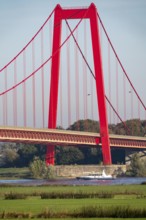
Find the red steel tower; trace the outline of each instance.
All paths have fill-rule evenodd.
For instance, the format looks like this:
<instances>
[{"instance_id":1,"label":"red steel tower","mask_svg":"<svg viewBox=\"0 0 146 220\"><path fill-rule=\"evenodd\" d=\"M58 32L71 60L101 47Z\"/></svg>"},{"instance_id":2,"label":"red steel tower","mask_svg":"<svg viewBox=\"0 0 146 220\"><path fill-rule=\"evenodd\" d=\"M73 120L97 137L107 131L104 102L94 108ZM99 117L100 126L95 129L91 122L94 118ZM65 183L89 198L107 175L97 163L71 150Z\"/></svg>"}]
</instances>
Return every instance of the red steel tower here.
<instances>
[{"instance_id":1,"label":"red steel tower","mask_svg":"<svg viewBox=\"0 0 146 220\"><path fill-rule=\"evenodd\" d=\"M103 72L102 67L102 63L100 47L99 30L98 24L97 11L96 6L92 3L88 8L80 9L82 8L76 9L64 9L58 4L55 9L54 20L53 46L52 51L53 56L52 58L51 75L50 98L49 109L48 128L56 129L57 112L58 96L59 75L60 61L60 47L61 41L62 19L90 19L91 36L92 40L92 45L94 64L95 77L96 85L97 100L99 112L100 133L102 146L103 164L107 165L111 164L111 157L108 127L107 117L106 104L104 86ZM54 165L54 146L47 146L46 161L46 165Z\"/></svg>"}]
</instances>

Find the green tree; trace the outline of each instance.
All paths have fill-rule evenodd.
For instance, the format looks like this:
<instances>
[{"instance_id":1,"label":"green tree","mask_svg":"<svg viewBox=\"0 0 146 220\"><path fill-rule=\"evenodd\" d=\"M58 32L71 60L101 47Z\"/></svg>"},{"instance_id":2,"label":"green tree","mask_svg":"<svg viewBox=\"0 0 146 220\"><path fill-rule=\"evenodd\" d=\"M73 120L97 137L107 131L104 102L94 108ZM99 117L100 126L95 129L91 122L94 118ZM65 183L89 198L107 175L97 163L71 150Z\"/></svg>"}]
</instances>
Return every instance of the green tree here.
<instances>
[{"instance_id":1,"label":"green tree","mask_svg":"<svg viewBox=\"0 0 146 220\"><path fill-rule=\"evenodd\" d=\"M17 145L18 149L17 154L18 152L19 157L17 161L17 165L18 167L22 167L29 166L29 164L37 154L37 147L33 145L27 144L19 144Z\"/></svg>"},{"instance_id":2,"label":"green tree","mask_svg":"<svg viewBox=\"0 0 146 220\"><path fill-rule=\"evenodd\" d=\"M16 160L20 157L19 156L17 152L16 149L7 148L4 152L3 157L3 165L6 167L15 166L15 164Z\"/></svg>"},{"instance_id":3,"label":"green tree","mask_svg":"<svg viewBox=\"0 0 146 220\"><path fill-rule=\"evenodd\" d=\"M17 147L15 143L2 143L0 147L0 156L1 154L0 161L0 166L3 167L8 167L15 166L15 164L17 160L19 157L18 153L17 152Z\"/></svg>"},{"instance_id":4,"label":"green tree","mask_svg":"<svg viewBox=\"0 0 146 220\"><path fill-rule=\"evenodd\" d=\"M97 132L98 134L99 130L99 122L93 120L87 119L85 120L80 120L76 122L67 129L68 130L84 131L93 132Z\"/></svg>"},{"instance_id":5,"label":"green tree","mask_svg":"<svg viewBox=\"0 0 146 220\"><path fill-rule=\"evenodd\" d=\"M56 151L55 156L56 160L56 164L60 165L61 164L67 165L68 164L81 164L84 158L84 157L83 153L78 149L80 148L74 147L58 147L60 146L56 147Z\"/></svg>"},{"instance_id":6,"label":"green tree","mask_svg":"<svg viewBox=\"0 0 146 220\"><path fill-rule=\"evenodd\" d=\"M122 135L126 135L139 136L144 136L146 132L146 121L141 121L138 119L131 119L133 120L128 120L124 122L124 125L122 122L117 124L118 125L109 125L110 131L111 131L110 133Z\"/></svg>"},{"instance_id":7,"label":"green tree","mask_svg":"<svg viewBox=\"0 0 146 220\"><path fill-rule=\"evenodd\" d=\"M93 148L86 146L85 147L81 147L80 149L84 156L84 161L82 161L82 164L100 164L102 160L102 155L101 148Z\"/></svg>"},{"instance_id":8,"label":"green tree","mask_svg":"<svg viewBox=\"0 0 146 220\"><path fill-rule=\"evenodd\" d=\"M134 177L141 177L146 176L146 168L145 170L146 165L146 161L141 159L140 158L138 154L139 153L136 153L132 156L131 161L129 168L128 168L126 173L128 173L126 174Z\"/></svg>"}]
</instances>

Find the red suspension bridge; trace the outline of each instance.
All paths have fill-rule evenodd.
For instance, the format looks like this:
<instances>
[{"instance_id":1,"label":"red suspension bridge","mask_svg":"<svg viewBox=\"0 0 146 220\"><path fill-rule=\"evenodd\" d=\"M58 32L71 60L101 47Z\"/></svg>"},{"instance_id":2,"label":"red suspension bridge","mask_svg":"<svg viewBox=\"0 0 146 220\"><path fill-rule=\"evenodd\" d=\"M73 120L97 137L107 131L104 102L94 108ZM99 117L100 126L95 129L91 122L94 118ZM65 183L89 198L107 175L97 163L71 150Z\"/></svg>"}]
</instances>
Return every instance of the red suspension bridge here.
<instances>
[{"instance_id":1,"label":"red suspension bridge","mask_svg":"<svg viewBox=\"0 0 146 220\"><path fill-rule=\"evenodd\" d=\"M63 8L59 5L54 9L39 30L19 53L2 68L0 70L0 103L1 107L0 118L0 141L4 141L30 143L41 143L47 145L46 160L46 164L54 164L54 146L59 145L100 146L102 147L103 161L105 165L112 163L111 158L111 147L120 147L146 149L146 138L123 136L109 135L108 124L115 124L122 122L126 130L130 131L125 122L125 120L137 118L145 120L146 114L146 108L137 91L131 81L114 48L96 8L95 4L91 4L88 8ZM88 132L80 132L79 120L84 120L88 122L88 119L99 121L100 129L100 134ZM58 130L56 127L67 128L76 121L76 132ZM87 129L88 131L88 123L86 124ZM129 94L127 98L127 91Z\"/></svg>"}]
</instances>

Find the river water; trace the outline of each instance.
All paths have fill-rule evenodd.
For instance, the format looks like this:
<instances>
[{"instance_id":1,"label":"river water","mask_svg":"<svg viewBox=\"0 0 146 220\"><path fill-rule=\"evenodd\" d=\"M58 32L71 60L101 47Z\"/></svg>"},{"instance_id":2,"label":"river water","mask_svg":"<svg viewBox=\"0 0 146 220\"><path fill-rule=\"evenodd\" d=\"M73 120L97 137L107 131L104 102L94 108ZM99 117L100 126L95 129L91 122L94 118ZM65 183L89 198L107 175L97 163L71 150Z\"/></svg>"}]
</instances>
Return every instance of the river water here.
<instances>
[{"instance_id":1,"label":"river water","mask_svg":"<svg viewBox=\"0 0 146 220\"><path fill-rule=\"evenodd\" d=\"M142 178L131 178L133 177L127 178L127 177L125 178L118 178L111 180L86 180L70 179L66 179L48 180L44 180L28 179L10 180L0 180L0 185L4 184L21 185L29 186L42 185L71 185L75 186L76 185L121 185L138 184L142 184L140 183L146 182L146 177Z\"/></svg>"}]
</instances>

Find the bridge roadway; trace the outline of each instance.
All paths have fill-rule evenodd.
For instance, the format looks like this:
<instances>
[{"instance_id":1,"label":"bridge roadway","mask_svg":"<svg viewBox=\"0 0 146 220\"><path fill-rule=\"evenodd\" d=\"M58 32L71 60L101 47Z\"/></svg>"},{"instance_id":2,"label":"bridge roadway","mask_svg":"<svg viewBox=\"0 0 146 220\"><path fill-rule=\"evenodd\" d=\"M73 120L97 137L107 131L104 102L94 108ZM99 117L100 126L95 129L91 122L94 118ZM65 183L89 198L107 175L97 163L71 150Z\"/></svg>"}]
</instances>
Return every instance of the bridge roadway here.
<instances>
[{"instance_id":1,"label":"bridge roadway","mask_svg":"<svg viewBox=\"0 0 146 220\"><path fill-rule=\"evenodd\" d=\"M90 145L88 146L94 147L101 146L101 138L99 133L84 132L76 131L63 130L53 129L36 129L26 128L4 127L0 127L0 142L6 142L25 143L34 144L55 145L69 145L76 146L74 145L81 146L85 146ZM125 136L117 135L110 135L110 146L112 147L129 148L142 149L146 149L146 137Z\"/></svg>"}]
</instances>

